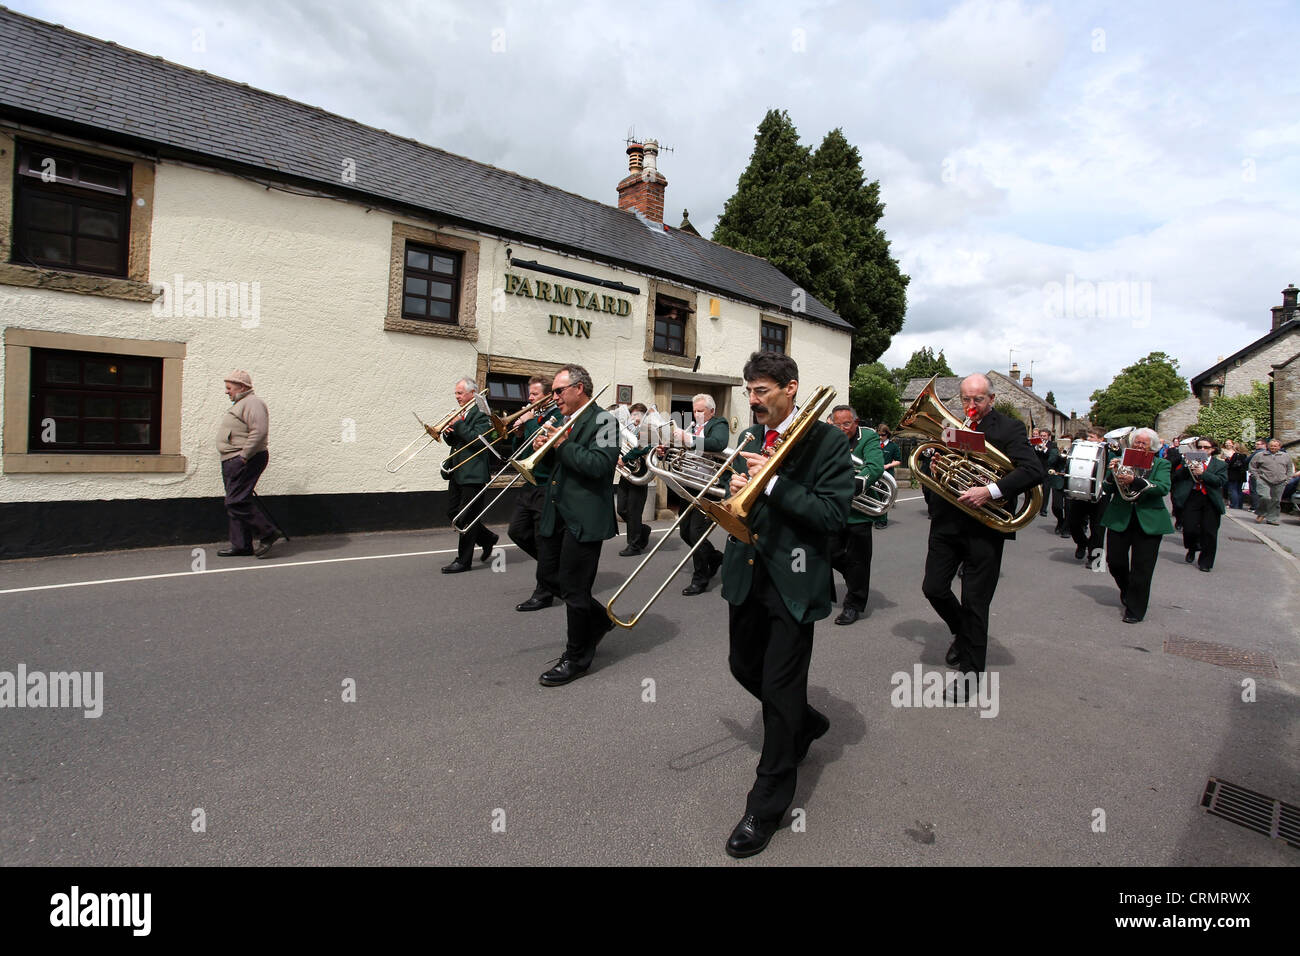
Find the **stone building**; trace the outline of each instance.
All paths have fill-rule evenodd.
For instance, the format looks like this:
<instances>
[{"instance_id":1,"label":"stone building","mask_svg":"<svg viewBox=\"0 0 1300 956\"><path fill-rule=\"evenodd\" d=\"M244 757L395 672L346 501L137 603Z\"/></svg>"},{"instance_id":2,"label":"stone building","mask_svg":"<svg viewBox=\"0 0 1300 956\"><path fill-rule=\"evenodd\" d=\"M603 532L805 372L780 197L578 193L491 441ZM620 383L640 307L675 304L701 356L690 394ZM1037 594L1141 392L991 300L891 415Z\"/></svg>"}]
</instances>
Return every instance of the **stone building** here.
<instances>
[{"instance_id":1,"label":"stone building","mask_svg":"<svg viewBox=\"0 0 1300 956\"><path fill-rule=\"evenodd\" d=\"M1007 374L991 370L986 373L997 402L1008 402L1019 411L1027 426L1050 429L1059 439L1067 434L1071 418L1021 383L1019 365L1013 362ZM947 409L960 419L964 417L960 399L959 388L963 376L944 376L935 380L936 394ZM902 396L902 402L906 406L913 402L929 379L915 378L908 381ZM1032 377L1027 382L1032 385Z\"/></svg>"},{"instance_id":2,"label":"stone building","mask_svg":"<svg viewBox=\"0 0 1300 956\"><path fill-rule=\"evenodd\" d=\"M1299 289L1290 283L1282 292L1282 304L1271 308L1271 326L1268 332L1248 345L1190 379L1191 395L1161 412L1157 418L1156 429L1163 437L1171 437L1189 430L1197 420L1201 406L1209 405L1219 395L1234 396L1249 394L1255 382L1269 385L1273 392L1274 422L1260 424L1258 434L1277 434L1289 448L1300 441L1300 429L1277 416L1277 407L1291 408L1295 400L1293 359L1300 353L1300 308L1297 304ZM1280 383L1273 372L1280 368L1284 369Z\"/></svg>"},{"instance_id":3,"label":"stone building","mask_svg":"<svg viewBox=\"0 0 1300 956\"><path fill-rule=\"evenodd\" d=\"M851 326L765 261L663 223L666 185L653 141L632 144L610 167L615 207L256 89L0 9L0 327L3 331L3 455L0 476L0 557L222 539L226 528L215 429L228 403L221 379L233 369L247 369L271 412L270 463L259 487L290 534L428 527L446 522L445 446L439 442L395 475L384 464L421 431L411 414L432 422L453 409L454 382L470 375L498 412L522 407L529 376L580 363L606 391L601 404L635 400L689 416L692 394L709 393L734 434L751 422L740 372L747 355L761 348L784 351L798 360L803 381L848 390Z\"/></svg>"}]
</instances>

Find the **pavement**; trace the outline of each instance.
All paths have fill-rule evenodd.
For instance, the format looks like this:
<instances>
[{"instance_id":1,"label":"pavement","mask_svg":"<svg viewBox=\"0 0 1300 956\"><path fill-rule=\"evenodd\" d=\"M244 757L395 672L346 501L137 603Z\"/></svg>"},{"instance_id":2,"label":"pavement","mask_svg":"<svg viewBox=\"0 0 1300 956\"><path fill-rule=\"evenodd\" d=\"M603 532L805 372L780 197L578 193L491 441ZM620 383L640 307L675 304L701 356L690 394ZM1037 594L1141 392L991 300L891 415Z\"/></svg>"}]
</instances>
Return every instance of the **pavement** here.
<instances>
[{"instance_id":1,"label":"pavement","mask_svg":"<svg viewBox=\"0 0 1300 956\"><path fill-rule=\"evenodd\" d=\"M102 716L71 708L0 708L0 862L11 865L363 864L1008 865L1297 865L1297 849L1204 813L1198 802L1210 776L1300 805L1300 646L1295 562L1260 539L1300 552L1294 518L1279 528L1225 521L1213 574L1185 565L1179 541L1165 538L1146 622L1126 626L1110 576L1089 570L1041 518L1008 544L991 620L990 672L999 675L998 695L979 708L896 706L915 669L942 673L949 634L919 592L929 526L918 492L904 490L887 529L877 530L869 616L849 627L817 623L809 698L832 722L801 768L793 813L761 856L734 862L722 850L752 782L762 735L760 709L727 672L727 610L717 591L686 599L680 574L636 629L610 632L589 675L563 688L540 688L536 678L563 649L563 609L515 613L533 586L534 563L512 547L468 574L440 575L455 542L447 530L294 539L277 545L268 560L216 558L220 544L0 562L0 670L103 672ZM1279 674L1265 678L1164 652L1165 639L1183 637L1271 654ZM641 559L617 557L618 538L605 544L595 593L605 601ZM675 539L660 553L659 580L685 552ZM631 588L644 597L659 581Z\"/></svg>"}]
</instances>

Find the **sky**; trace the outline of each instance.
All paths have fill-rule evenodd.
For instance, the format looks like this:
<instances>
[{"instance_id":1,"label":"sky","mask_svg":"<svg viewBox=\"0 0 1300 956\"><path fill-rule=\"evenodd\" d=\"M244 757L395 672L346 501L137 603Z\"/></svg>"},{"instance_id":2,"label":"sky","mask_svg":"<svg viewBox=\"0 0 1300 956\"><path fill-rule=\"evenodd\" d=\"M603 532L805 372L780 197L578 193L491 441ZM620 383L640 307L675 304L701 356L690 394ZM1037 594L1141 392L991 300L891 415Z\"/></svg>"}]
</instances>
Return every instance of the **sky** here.
<instances>
[{"instance_id":1,"label":"sky","mask_svg":"<svg viewBox=\"0 0 1300 956\"><path fill-rule=\"evenodd\" d=\"M664 220L676 226L683 210L707 237L750 158L755 130L769 108L784 109L811 148L836 127L860 150L867 179L879 180L891 252L911 279L905 325L881 360L894 368L924 345L943 352L958 374L1019 366L1064 411L1086 413L1091 393L1150 351L1166 351L1189 378L1267 333L1283 287L1300 279L1295 237L1300 207L1300 88L1293 50L1300 14L1295 2L1021 2L1014 0L947 2L609 2L453 0L138 0L4 0L11 9L279 94L610 204L625 170L628 134L663 143L659 167L668 179Z\"/></svg>"}]
</instances>

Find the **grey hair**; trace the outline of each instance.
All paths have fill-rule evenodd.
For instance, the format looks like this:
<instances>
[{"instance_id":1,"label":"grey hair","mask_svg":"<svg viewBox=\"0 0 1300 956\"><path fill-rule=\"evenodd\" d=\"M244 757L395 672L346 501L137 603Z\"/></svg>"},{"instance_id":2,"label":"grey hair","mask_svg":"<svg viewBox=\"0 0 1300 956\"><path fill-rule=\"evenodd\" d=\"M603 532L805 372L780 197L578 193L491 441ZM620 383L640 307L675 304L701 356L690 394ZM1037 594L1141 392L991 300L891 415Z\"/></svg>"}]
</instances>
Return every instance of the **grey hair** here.
<instances>
[{"instance_id":1,"label":"grey hair","mask_svg":"<svg viewBox=\"0 0 1300 956\"><path fill-rule=\"evenodd\" d=\"M568 373L570 384L580 384L587 398L592 398L594 391L593 382L591 376L583 366L571 364L561 367L556 373L557 377L560 372Z\"/></svg>"},{"instance_id":2,"label":"grey hair","mask_svg":"<svg viewBox=\"0 0 1300 956\"><path fill-rule=\"evenodd\" d=\"M465 385L467 391L476 393L478 390L477 382L473 376L466 376L457 380L456 385Z\"/></svg>"},{"instance_id":3,"label":"grey hair","mask_svg":"<svg viewBox=\"0 0 1300 956\"><path fill-rule=\"evenodd\" d=\"M1151 428L1139 428L1132 433L1131 440L1143 435L1147 436L1152 448L1158 447L1160 443L1160 438L1157 432Z\"/></svg>"},{"instance_id":4,"label":"grey hair","mask_svg":"<svg viewBox=\"0 0 1300 956\"><path fill-rule=\"evenodd\" d=\"M716 403L714 399L710 394L704 393L700 393L692 396L692 405L701 402L705 404L707 409L712 412L716 410Z\"/></svg>"}]
</instances>

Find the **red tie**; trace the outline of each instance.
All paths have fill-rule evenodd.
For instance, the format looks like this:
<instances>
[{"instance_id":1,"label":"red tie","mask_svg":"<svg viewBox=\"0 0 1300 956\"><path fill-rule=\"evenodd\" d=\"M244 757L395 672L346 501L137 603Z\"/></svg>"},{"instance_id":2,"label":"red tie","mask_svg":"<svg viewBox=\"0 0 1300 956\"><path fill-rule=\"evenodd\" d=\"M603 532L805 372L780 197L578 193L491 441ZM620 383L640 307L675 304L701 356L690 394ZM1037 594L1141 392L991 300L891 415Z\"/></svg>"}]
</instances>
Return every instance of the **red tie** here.
<instances>
[{"instance_id":1,"label":"red tie","mask_svg":"<svg viewBox=\"0 0 1300 956\"><path fill-rule=\"evenodd\" d=\"M765 437L764 451L770 450L778 438L778 433L776 429L767 429Z\"/></svg>"},{"instance_id":2,"label":"red tie","mask_svg":"<svg viewBox=\"0 0 1300 956\"><path fill-rule=\"evenodd\" d=\"M700 437L703 435L704 425L701 424L696 426L695 431L695 436Z\"/></svg>"}]
</instances>

